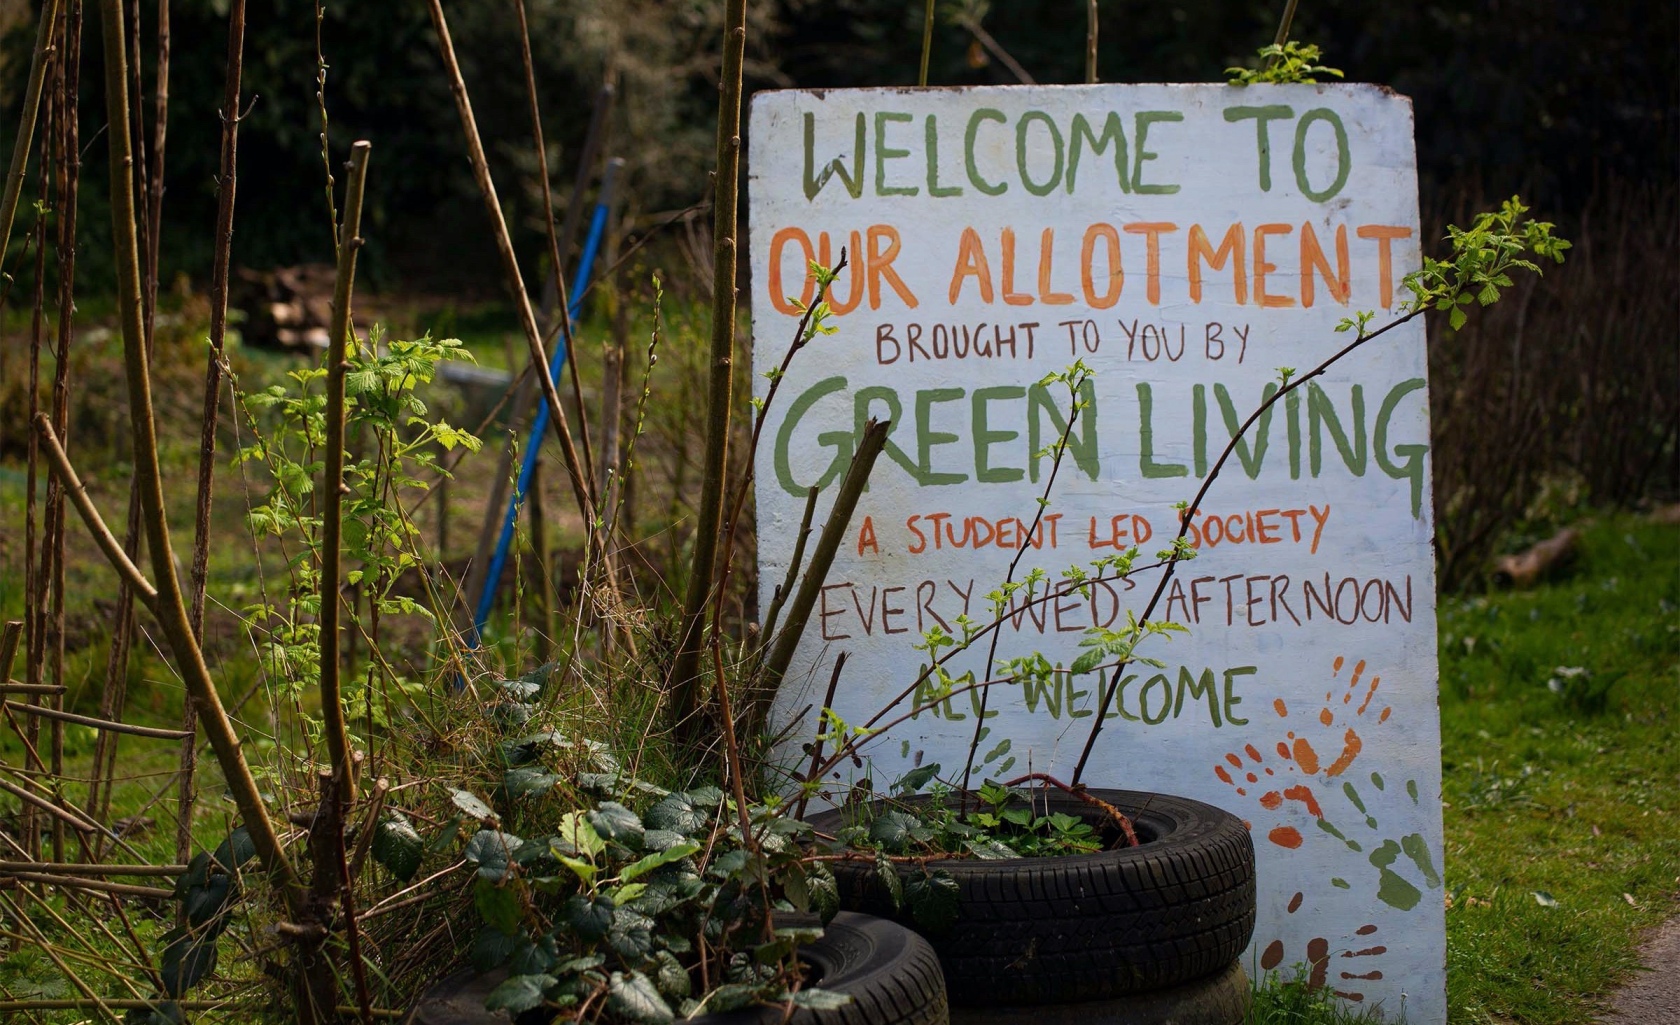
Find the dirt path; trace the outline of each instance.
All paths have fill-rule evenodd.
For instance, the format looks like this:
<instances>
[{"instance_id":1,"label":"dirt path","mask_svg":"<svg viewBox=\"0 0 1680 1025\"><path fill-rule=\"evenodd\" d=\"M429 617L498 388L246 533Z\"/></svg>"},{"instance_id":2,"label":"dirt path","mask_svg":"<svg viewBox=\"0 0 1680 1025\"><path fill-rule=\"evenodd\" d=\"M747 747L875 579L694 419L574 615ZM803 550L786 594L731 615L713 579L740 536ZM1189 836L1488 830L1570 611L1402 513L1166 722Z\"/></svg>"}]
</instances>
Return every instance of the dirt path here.
<instances>
[{"instance_id":1,"label":"dirt path","mask_svg":"<svg viewBox=\"0 0 1680 1025\"><path fill-rule=\"evenodd\" d=\"M1641 962L1650 970L1642 973L1628 985L1614 994L1611 1001L1612 1011L1602 1019L1608 1025L1634 1025L1640 1023L1680 1022L1680 917L1665 922L1641 949Z\"/></svg>"}]
</instances>

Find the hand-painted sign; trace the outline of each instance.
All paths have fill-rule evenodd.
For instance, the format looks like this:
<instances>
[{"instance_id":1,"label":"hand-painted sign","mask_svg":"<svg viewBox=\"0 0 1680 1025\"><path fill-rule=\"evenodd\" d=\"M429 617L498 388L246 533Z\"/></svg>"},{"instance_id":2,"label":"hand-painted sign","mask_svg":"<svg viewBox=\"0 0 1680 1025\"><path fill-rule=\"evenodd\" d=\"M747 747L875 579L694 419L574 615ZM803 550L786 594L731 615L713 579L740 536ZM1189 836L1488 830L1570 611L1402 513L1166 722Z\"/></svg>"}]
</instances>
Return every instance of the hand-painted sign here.
<instances>
[{"instance_id":1,"label":"hand-painted sign","mask_svg":"<svg viewBox=\"0 0 1680 1025\"><path fill-rule=\"evenodd\" d=\"M1033 601L1012 597L995 662L1035 652L1071 670L1084 630L1120 625L1147 600L1159 570L1075 589L1068 569L1138 545L1150 562L1225 444L1290 367L1302 373L1350 340L1333 329L1349 314L1372 309L1379 326L1402 302L1401 277L1420 262L1411 105L1372 86L1162 85L759 93L752 107L750 176L755 372L774 371L816 286L809 265L848 262L828 293L836 334L813 341L783 377L757 452L761 609L787 570L809 487L837 482L868 418L891 419L893 428L776 706L808 736L835 655L848 654L834 709L859 724L917 678L932 630L960 633L959 615L982 621L1015 556L1050 575ZM1157 612L1190 633L1149 640L1121 680L1086 781L1182 794L1227 807L1250 823L1260 857L1260 915L1250 969L1302 965L1334 991L1418 1023L1445 1021L1439 749L1424 332L1416 320L1348 358L1262 415L1190 521L1197 558L1179 568ZM882 782L925 760L961 770L978 727L976 779L1071 770L1109 676L1105 669L991 688L982 723L978 690L936 702L867 749ZM1070 391L1043 379L1079 360L1092 370L1059 469L1047 451L1068 428ZM952 660L951 671L988 679L985 644ZM1037 504L1053 468L1058 476L1042 518Z\"/></svg>"}]
</instances>

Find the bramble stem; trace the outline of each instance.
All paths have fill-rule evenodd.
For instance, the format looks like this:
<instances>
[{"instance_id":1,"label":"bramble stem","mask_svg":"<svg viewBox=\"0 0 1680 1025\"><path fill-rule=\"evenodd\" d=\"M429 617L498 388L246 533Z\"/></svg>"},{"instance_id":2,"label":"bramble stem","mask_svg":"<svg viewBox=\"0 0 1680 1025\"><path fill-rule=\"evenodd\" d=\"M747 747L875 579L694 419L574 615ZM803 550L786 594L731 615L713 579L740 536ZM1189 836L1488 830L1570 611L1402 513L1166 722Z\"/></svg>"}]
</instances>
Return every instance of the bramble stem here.
<instances>
[{"instance_id":1,"label":"bramble stem","mask_svg":"<svg viewBox=\"0 0 1680 1025\"><path fill-rule=\"evenodd\" d=\"M345 376L349 366L347 350L352 328L350 310L357 254L363 242L359 235L370 142L361 139L351 147L343 220L339 233L338 256L326 368L326 429L322 491L322 519L320 597L320 697L325 737L341 810L355 803L355 783L340 685L340 608L345 409Z\"/></svg>"}]
</instances>

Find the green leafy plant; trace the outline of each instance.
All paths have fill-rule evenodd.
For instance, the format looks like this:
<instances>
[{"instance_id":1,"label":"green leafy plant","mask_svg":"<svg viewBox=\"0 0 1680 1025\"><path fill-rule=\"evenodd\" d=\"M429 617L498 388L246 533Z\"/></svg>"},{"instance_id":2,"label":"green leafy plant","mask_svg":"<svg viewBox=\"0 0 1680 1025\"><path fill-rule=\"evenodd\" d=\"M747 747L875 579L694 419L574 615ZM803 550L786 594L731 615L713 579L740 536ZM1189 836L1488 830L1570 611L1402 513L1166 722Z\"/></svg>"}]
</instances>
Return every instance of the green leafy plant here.
<instances>
[{"instance_id":1,"label":"green leafy plant","mask_svg":"<svg viewBox=\"0 0 1680 1025\"><path fill-rule=\"evenodd\" d=\"M800 843L810 830L769 804L739 810L715 787L668 793L643 784L641 811L614 800L587 800L553 817L540 816L553 830L533 838L484 827L467 840L464 857L475 867L474 904L483 925L472 945L472 963L483 972L504 966L510 975L488 997L486 1007L520 1013L540 1007L567 1012L578 1021L653 1023L773 1001L814 1008L839 1006L846 998L802 984L796 946L815 938L839 907L834 878L821 863L805 864ZM509 768L503 782L504 799L519 806L574 792L565 777L530 765ZM751 828L745 836L734 821L739 815ZM777 919L802 912L807 919Z\"/></svg>"},{"instance_id":2,"label":"green leafy plant","mask_svg":"<svg viewBox=\"0 0 1680 1025\"><path fill-rule=\"evenodd\" d=\"M418 529L407 509L448 472L439 457L458 448L477 451L478 438L432 415L418 391L433 380L441 362L472 359L457 339L387 339L378 330L350 350L345 378L347 437L360 439L358 455L346 463L343 534L347 584L365 596L366 605L347 603L351 628L376 633L380 616L417 616L435 623L435 614L423 603L393 590L400 574L425 562ZM247 523L254 536L276 538L287 552L292 584L286 602L255 602L243 611L268 637L260 648L269 677L296 697L311 682L319 661L320 565L321 522L315 493L326 436L325 368L313 367L289 371L290 386L277 384L241 396L255 439L238 451L236 462L262 464L273 480L268 498L250 510ZM419 685L379 658L377 648L369 646L386 688L371 687L371 677L354 680L350 700L365 709L369 725L388 725L392 695L412 691Z\"/></svg>"},{"instance_id":3,"label":"green leafy plant","mask_svg":"<svg viewBox=\"0 0 1680 1025\"><path fill-rule=\"evenodd\" d=\"M1259 68L1229 67L1225 72L1232 86L1243 86L1257 84L1316 83L1321 75L1339 79L1345 76L1341 70L1317 64L1323 55L1317 45L1287 40L1263 47L1256 52L1261 64Z\"/></svg>"}]
</instances>

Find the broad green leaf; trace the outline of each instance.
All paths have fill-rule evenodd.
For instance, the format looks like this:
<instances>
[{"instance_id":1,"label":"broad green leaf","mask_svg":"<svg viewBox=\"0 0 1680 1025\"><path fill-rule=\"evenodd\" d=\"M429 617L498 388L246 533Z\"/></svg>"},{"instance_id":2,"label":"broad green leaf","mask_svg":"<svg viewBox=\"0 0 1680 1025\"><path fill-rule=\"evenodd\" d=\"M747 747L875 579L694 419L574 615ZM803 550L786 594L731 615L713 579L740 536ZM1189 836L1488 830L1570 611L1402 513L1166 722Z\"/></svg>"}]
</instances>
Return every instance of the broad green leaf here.
<instances>
[{"instance_id":1,"label":"broad green leaf","mask_svg":"<svg viewBox=\"0 0 1680 1025\"><path fill-rule=\"evenodd\" d=\"M504 775L501 787L509 797L516 799L546 793L563 780L562 776L547 772L539 767L526 766L509 769Z\"/></svg>"},{"instance_id":2,"label":"broad green leaf","mask_svg":"<svg viewBox=\"0 0 1680 1025\"><path fill-rule=\"evenodd\" d=\"M666 950L660 950L654 956L656 968L654 979L657 988L662 995L669 999L680 1000L689 996L692 991L692 981L687 971L673 954Z\"/></svg>"},{"instance_id":3,"label":"broad green leaf","mask_svg":"<svg viewBox=\"0 0 1680 1025\"><path fill-rule=\"evenodd\" d=\"M1090 673L1103 664L1108 657L1108 652L1101 648L1092 648L1084 651L1076 658L1069 670L1070 674L1076 676Z\"/></svg>"},{"instance_id":4,"label":"broad green leaf","mask_svg":"<svg viewBox=\"0 0 1680 1025\"><path fill-rule=\"evenodd\" d=\"M188 921L196 928L202 929L218 919L230 905L233 894L233 877L223 874L216 874L210 876L202 885L189 888L183 900L184 909Z\"/></svg>"},{"instance_id":5,"label":"broad green leaf","mask_svg":"<svg viewBox=\"0 0 1680 1025\"><path fill-rule=\"evenodd\" d=\"M498 882L507 874L512 852L520 847L522 842L519 837L493 830L480 830L469 840L465 852L465 859L478 866L479 877Z\"/></svg>"},{"instance_id":6,"label":"broad green leaf","mask_svg":"<svg viewBox=\"0 0 1680 1025\"><path fill-rule=\"evenodd\" d=\"M823 1011L837 1010L851 1003L853 999L851 995L814 987L800 990L792 996L795 1006L812 1010Z\"/></svg>"},{"instance_id":7,"label":"broad green leaf","mask_svg":"<svg viewBox=\"0 0 1680 1025\"><path fill-rule=\"evenodd\" d=\"M694 854L700 850L700 845L691 841L684 841L658 852L647 855L625 867L619 875L621 882L628 883L658 868L681 860Z\"/></svg>"},{"instance_id":8,"label":"broad green leaf","mask_svg":"<svg viewBox=\"0 0 1680 1025\"><path fill-rule=\"evenodd\" d=\"M633 848L640 846L644 835L644 827L640 817L619 802L603 802L595 811L588 813L588 820L598 834L604 838Z\"/></svg>"},{"instance_id":9,"label":"broad green leaf","mask_svg":"<svg viewBox=\"0 0 1680 1025\"><path fill-rule=\"evenodd\" d=\"M528 941L523 937L509 934L494 928L485 928L476 935L470 953L471 964L480 972L488 972L508 962L518 951L521 944Z\"/></svg>"},{"instance_id":10,"label":"broad green leaf","mask_svg":"<svg viewBox=\"0 0 1680 1025\"><path fill-rule=\"evenodd\" d=\"M964 847L979 860L1000 860L1011 859L1020 857L1018 852L997 840L987 837L965 841Z\"/></svg>"},{"instance_id":11,"label":"broad green leaf","mask_svg":"<svg viewBox=\"0 0 1680 1025\"><path fill-rule=\"evenodd\" d=\"M651 918L629 908L619 907L614 909L612 923L606 935L606 942L625 962L635 964L648 957L653 951L652 931L654 923Z\"/></svg>"},{"instance_id":12,"label":"broad green leaf","mask_svg":"<svg viewBox=\"0 0 1680 1025\"><path fill-rule=\"evenodd\" d=\"M387 812L381 819L375 829L371 844L371 852L374 860L401 881L408 882L415 876L422 861L424 850L424 842L408 819L398 812Z\"/></svg>"},{"instance_id":13,"label":"broad green leaf","mask_svg":"<svg viewBox=\"0 0 1680 1025\"><path fill-rule=\"evenodd\" d=\"M876 874L886 892L892 907L896 910L904 906L904 895L902 881L895 867L885 853L877 853L876 862Z\"/></svg>"},{"instance_id":14,"label":"broad green leaf","mask_svg":"<svg viewBox=\"0 0 1680 1025\"><path fill-rule=\"evenodd\" d=\"M654 805L649 811L645 819L647 826L653 829L669 830L687 836L695 833L705 826L710 817L713 806L698 806L689 794L673 794Z\"/></svg>"},{"instance_id":15,"label":"broad green leaf","mask_svg":"<svg viewBox=\"0 0 1680 1025\"><path fill-rule=\"evenodd\" d=\"M506 933L517 933L524 916L523 901L518 891L512 886L501 886L481 876L476 882L474 897L474 905L487 925Z\"/></svg>"},{"instance_id":16,"label":"broad green leaf","mask_svg":"<svg viewBox=\"0 0 1680 1025\"><path fill-rule=\"evenodd\" d=\"M614 920L615 905L611 899L603 896L593 898L580 894L575 894L566 901L562 911L562 919L581 940L592 943L600 940L606 935Z\"/></svg>"},{"instance_id":17,"label":"broad green leaf","mask_svg":"<svg viewBox=\"0 0 1680 1025\"><path fill-rule=\"evenodd\" d=\"M915 768L908 772L895 783L893 789L906 794L912 794L918 792L936 777L941 767L939 763L932 763Z\"/></svg>"},{"instance_id":18,"label":"broad green leaf","mask_svg":"<svg viewBox=\"0 0 1680 1025\"><path fill-rule=\"evenodd\" d=\"M912 879L905 887L905 897L914 921L920 929L936 936L948 933L957 920L960 902L960 887L947 872L937 870Z\"/></svg>"},{"instance_id":19,"label":"broad green leaf","mask_svg":"<svg viewBox=\"0 0 1680 1025\"><path fill-rule=\"evenodd\" d=\"M454 805L467 815L482 822L492 821L498 818L491 807L482 800L470 792L457 789L451 789L451 798Z\"/></svg>"},{"instance_id":20,"label":"broad green leaf","mask_svg":"<svg viewBox=\"0 0 1680 1025\"><path fill-rule=\"evenodd\" d=\"M511 976L493 989L485 999L483 1007L487 1010L505 1010L516 1015L541 1006L547 989L555 984L557 979L545 974L524 974Z\"/></svg>"},{"instance_id":21,"label":"broad green leaf","mask_svg":"<svg viewBox=\"0 0 1680 1025\"><path fill-rule=\"evenodd\" d=\"M255 855L256 849L248 831L242 826L231 832L228 838L218 846L213 856L215 863L224 871L231 872L242 866Z\"/></svg>"},{"instance_id":22,"label":"broad green leaf","mask_svg":"<svg viewBox=\"0 0 1680 1025\"><path fill-rule=\"evenodd\" d=\"M164 993L171 997L178 997L214 970L217 960L216 934L207 932L187 933L177 929L168 934L170 938L160 960L160 977Z\"/></svg>"},{"instance_id":23,"label":"broad green leaf","mask_svg":"<svg viewBox=\"0 0 1680 1025\"><path fill-rule=\"evenodd\" d=\"M648 829L643 835L643 849L650 851L662 851L679 844L690 842L688 838L677 832L666 829Z\"/></svg>"},{"instance_id":24,"label":"broad green leaf","mask_svg":"<svg viewBox=\"0 0 1680 1025\"><path fill-rule=\"evenodd\" d=\"M756 985L739 983L730 983L717 988L707 995L704 1001L705 1010L709 1013L719 1014L749 1006L758 1003L760 987Z\"/></svg>"},{"instance_id":25,"label":"broad green leaf","mask_svg":"<svg viewBox=\"0 0 1680 1025\"><path fill-rule=\"evenodd\" d=\"M590 823L584 812L574 811L562 816L556 833L559 847L566 853L584 855L592 859L605 852L605 844L601 837Z\"/></svg>"},{"instance_id":26,"label":"broad green leaf","mask_svg":"<svg viewBox=\"0 0 1680 1025\"><path fill-rule=\"evenodd\" d=\"M869 840L892 853L902 853L911 841L913 829L921 825L920 821L911 815L895 811L887 811L878 816L871 825L869 833Z\"/></svg>"},{"instance_id":27,"label":"broad green leaf","mask_svg":"<svg viewBox=\"0 0 1680 1025\"><path fill-rule=\"evenodd\" d=\"M520 944L508 964L510 974L556 974L555 967L559 959L559 951L555 937L551 934L541 936L534 942L527 941Z\"/></svg>"},{"instance_id":28,"label":"broad green leaf","mask_svg":"<svg viewBox=\"0 0 1680 1025\"><path fill-rule=\"evenodd\" d=\"M640 972L633 971L628 973L613 972L610 978L607 1001L607 1008L635 1025L664 1025L674 1020L674 1013L661 995L653 982Z\"/></svg>"},{"instance_id":29,"label":"broad green leaf","mask_svg":"<svg viewBox=\"0 0 1680 1025\"><path fill-rule=\"evenodd\" d=\"M617 903L622 904L634 901L642 897L648 889L647 884L638 882L619 886L611 890L608 895Z\"/></svg>"},{"instance_id":30,"label":"broad green leaf","mask_svg":"<svg viewBox=\"0 0 1680 1025\"><path fill-rule=\"evenodd\" d=\"M818 862L811 866L808 873L807 886L810 897L810 908L818 914L821 921L826 925L833 919L840 909L840 901L837 882L832 872L825 863Z\"/></svg>"}]
</instances>

